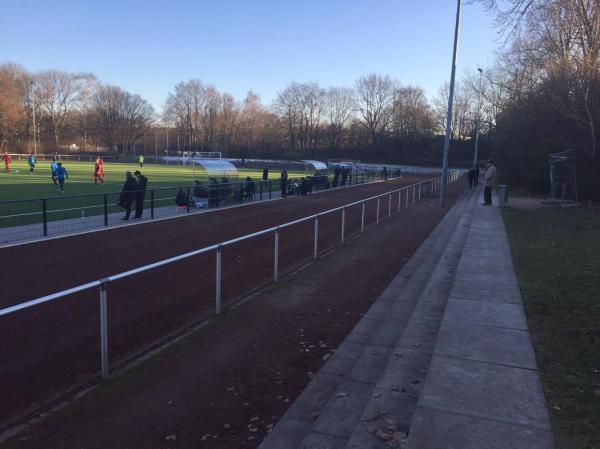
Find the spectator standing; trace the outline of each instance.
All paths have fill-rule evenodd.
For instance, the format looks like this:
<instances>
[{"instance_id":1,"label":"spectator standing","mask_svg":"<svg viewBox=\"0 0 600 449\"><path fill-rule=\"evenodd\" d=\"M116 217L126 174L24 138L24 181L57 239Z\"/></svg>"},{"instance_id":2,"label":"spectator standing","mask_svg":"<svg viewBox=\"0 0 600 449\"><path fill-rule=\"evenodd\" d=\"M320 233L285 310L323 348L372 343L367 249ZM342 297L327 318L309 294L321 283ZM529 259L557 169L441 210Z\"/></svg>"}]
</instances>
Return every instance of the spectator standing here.
<instances>
[{"instance_id":1,"label":"spectator standing","mask_svg":"<svg viewBox=\"0 0 600 449\"><path fill-rule=\"evenodd\" d=\"M146 190L147 183L147 179L139 170L134 172L137 184L135 194L135 212L134 219L139 219L142 217L144 206L144 201Z\"/></svg>"},{"instance_id":2,"label":"spectator standing","mask_svg":"<svg viewBox=\"0 0 600 449\"><path fill-rule=\"evenodd\" d=\"M32 152L28 158L28 164L30 168L30 173L32 173L34 172L37 161L37 160L34 154Z\"/></svg>"},{"instance_id":3,"label":"spectator standing","mask_svg":"<svg viewBox=\"0 0 600 449\"><path fill-rule=\"evenodd\" d=\"M64 190L65 176L67 180L68 178L68 172L65 167L63 167L61 162L58 162L57 167L56 175L59 187L59 192L64 194Z\"/></svg>"},{"instance_id":4,"label":"spectator standing","mask_svg":"<svg viewBox=\"0 0 600 449\"><path fill-rule=\"evenodd\" d=\"M10 168L12 160L11 161L11 156L6 152L5 151L3 158L5 166L5 171L6 173L10 173Z\"/></svg>"},{"instance_id":5,"label":"spectator standing","mask_svg":"<svg viewBox=\"0 0 600 449\"><path fill-rule=\"evenodd\" d=\"M332 183L332 187L334 188L338 186L341 170L339 166L336 166L335 170L334 171L334 177Z\"/></svg>"},{"instance_id":6,"label":"spectator standing","mask_svg":"<svg viewBox=\"0 0 600 449\"><path fill-rule=\"evenodd\" d=\"M132 175L130 171L126 171L126 179L122 189L119 199L119 205L125 209L125 215L121 220L129 220L131 212L131 206L135 198L135 193L137 189L137 183L135 179Z\"/></svg>"},{"instance_id":7,"label":"spectator standing","mask_svg":"<svg viewBox=\"0 0 600 449\"><path fill-rule=\"evenodd\" d=\"M266 166L263 170L262 178L264 181L268 180L269 171L267 167Z\"/></svg>"},{"instance_id":8,"label":"spectator standing","mask_svg":"<svg viewBox=\"0 0 600 449\"><path fill-rule=\"evenodd\" d=\"M383 176L384 180L388 180L388 175L387 168L385 165L383 168Z\"/></svg>"},{"instance_id":9,"label":"spectator standing","mask_svg":"<svg viewBox=\"0 0 600 449\"><path fill-rule=\"evenodd\" d=\"M492 187L496 185L497 170L492 159L489 159L487 162L485 171L484 176L484 201L483 205L492 206Z\"/></svg>"},{"instance_id":10,"label":"spectator standing","mask_svg":"<svg viewBox=\"0 0 600 449\"><path fill-rule=\"evenodd\" d=\"M468 182L470 189L472 189L474 185L474 168L470 169L467 175Z\"/></svg>"},{"instance_id":11,"label":"spectator standing","mask_svg":"<svg viewBox=\"0 0 600 449\"><path fill-rule=\"evenodd\" d=\"M256 189L255 184L251 177L248 176L246 179L245 188L244 187L245 192L245 196L246 200L254 200L255 198L255 193Z\"/></svg>"},{"instance_id":12,"label":"spectator standing","mask_svg":"<svg viewBox=\"0 0 600 449\"><path fill-rule=\"evenodd\" d=\"M478 184L479 177L480 173L479 167L477 166L476 165L473 169L474 185L477 186Z\"/></svg>"},{"instance_id":13,"label":"spectator standing","mask_svg":"<svg viewBox=\"0 0 600 449\"><path fill-rule=\"evenodd\" d=\"M280 182L281 193L282 197L286 197L287 196L288 178L288 174L287 172L284 168L281 173Z\"/></svg>"},{"instance_id":14,"label":"spectator standing","mask_svg":"<svg viewBox=\"0 0 600 449\"><path fill-rule=\"evenodd\" d=\"M57 184L57 177L58 165L54 157L50 165L51 171L52 180L55 185Z\"/></svg>"},{"instance_id":15,"label":"spectator standing","mask_svg":"<svg viewBox=\"0 0 600 449\"><path fill-rule=\"evenodd\" d=\"M344 186L346 185L346 181L348 176L348 169L344 168L342 168L341 173L342 178L341 181L341 185Z\"/></svg>"}]
</instances>

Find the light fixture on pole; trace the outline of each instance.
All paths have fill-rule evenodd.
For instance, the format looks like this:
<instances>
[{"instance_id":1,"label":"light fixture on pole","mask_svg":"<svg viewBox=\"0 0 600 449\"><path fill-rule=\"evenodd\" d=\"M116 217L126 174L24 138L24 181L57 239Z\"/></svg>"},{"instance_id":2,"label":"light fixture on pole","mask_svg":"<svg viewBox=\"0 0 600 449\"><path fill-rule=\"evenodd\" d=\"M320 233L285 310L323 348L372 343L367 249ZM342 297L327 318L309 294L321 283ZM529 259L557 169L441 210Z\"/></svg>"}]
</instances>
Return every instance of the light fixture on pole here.
<instances>
[{"instance_id":1,"label":"light fixture on pole","mask_svg":"<svg viewBox=\"0 0 600 449\"><path fill-rule=\"evenodd\" d=\"M482 85L482 80L483 70L480 68L476 69L480 72L479 88L477 113L476 126L474 156L473 167L477 167L478 149L478 144L480 127L481 115L481 107Z\"/></svg>"},{"instance_id":2,"label":"light fixture on pole","mask_svg":"<svg viewBox=\"0 0 600 449\"><path fill-rule=\"evenodd\" d=\"M448 178L448 164L450 140L452 129L452 125L453 105L457 52L459 32L461 4L461 0L457 0L457 8L455 29L454 42L451 73L450 88L448 103L448 109L446 125L446 129L444 143L442 174L440 193L440 205L445 206L446 187Z\"/></svg>"}]
</instances>

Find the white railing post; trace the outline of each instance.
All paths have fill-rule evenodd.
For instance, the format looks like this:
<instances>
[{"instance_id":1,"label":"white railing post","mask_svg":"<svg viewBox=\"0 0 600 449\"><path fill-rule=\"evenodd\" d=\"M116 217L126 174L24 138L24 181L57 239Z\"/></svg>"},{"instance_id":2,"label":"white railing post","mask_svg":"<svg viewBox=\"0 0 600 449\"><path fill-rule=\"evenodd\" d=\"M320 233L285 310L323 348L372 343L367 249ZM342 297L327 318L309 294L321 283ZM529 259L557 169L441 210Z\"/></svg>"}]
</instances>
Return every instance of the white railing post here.
<instances>
[{"instance_id":1,"label":"white railing post","mask_svg":"<svg viewBox=\"0 0 600 449\"><path fill-rule=\"evenodd\" d=\"M313 258L316 259L318 258L318 242L319 224L318 215L315 219L314 224L314 245Z\"/></svg>"},{"instance_id":2,"label":"white railing post","mask_svg":"<svg viewBox=\"0 0 600 449\"><path fill-rule=\"evenodd\" d=\"M398 193L398 199L397 208L397 212L400 212L401 206L401 192L403 191L399 190Z\"/></svg>"},{"instance_id":3,"label":"white railing post","mask_svg":"<svg viewBox=\"0 0 600 449\"><path fill-rule=\"evenodd\" d=\"M408 208L409 206L409 188L407 187L405 187L406 193L405 208Z\"/></svg>"},{"instance_id":4,"label":"white railing post","mask_svg":"<svg viewBox=\"0 0 600 449\"><path fill-rule=\"evenodd\" d=\"M418 192L418 201L422 200L421 199L421 188L422 184L420 182Z\"/></svg>"},{"instance_id":5,"label":"white railing post","mask_svg":"<svg viewBox=\"0 0 600 449\"><path fill-rule=\"evenodd\" d=\"M109 375L108 356L108 347L107 302L107 279L102 279L100 287L100 329L101 363L101 376L103 379L107 379Z\"/></svg>"},{"instance_id":6,"label":"white railing post","mask_svg":"<svg viewBox=\"0 0 600 449\"><path fill-rule=\"evenodd\" d=\"M379 222L380 208L380 199L378 196L377 200L377 204L376 213L377 213L376 220L376 224L380 223Z\"/></svg>"},{"instance_id":7,"label":"white railing post","mask_svg":"<svg viewBox=\"0 0 600 449\"><path fill-rule=\"evenodd\" d=\"M388 196L388 217L391 217L391 203L392 197L391 192Z\"/></svg>"},{"instance_id":8,"label":"white railing post","mask_svg":"<svg viewBox=\"0 0 600 449\"><path fill-rule=\"evenodd\" d=\"M222 248L220 245L216 250L216 299L215 297L216 302L215 309L217 314L221 314L221 295L222 273Z\"/></svg>"},{"instance_id":9,"label":"white railing post","mask_svg":"<svg viewBox=\"0 0 600 449\"><path fill-rule=\"evenodd\" d=\"M413 185L413 189L412 202L413 207L415 204L416 188L417 187Z\"/></svg>"},{"instance_id":10,"label":"white railing post","mask_svg":"<svg viewBox=\"0 0 600 449\"><path fill-rule=\"evenodd\" d=\"M277 228L275 232L274 243L274 272L273 276L274 282L278 282L279 272L279 228Z\"/></svg>"},{"instance_id":11,"label":"white railing post","mask_svg":"<svg viewBox=\"0 0 600 449\"><path fill-rule=\"evenodd\" d=\"M341 224L341 244L343 244L345 240L345 223L346 213L345 208L342 209Z\"/></svg>"},{"instance_id":12,"label":"white railing post","mask_svg":"<svg viewBox=\"0 0 600 449\"><path fill-rule=\"evenodd\" d=\"M365 228L365 216L366 204L364 200L362 203L361 222L361 233L364 232Z\"/></svg>"}]
</instances>

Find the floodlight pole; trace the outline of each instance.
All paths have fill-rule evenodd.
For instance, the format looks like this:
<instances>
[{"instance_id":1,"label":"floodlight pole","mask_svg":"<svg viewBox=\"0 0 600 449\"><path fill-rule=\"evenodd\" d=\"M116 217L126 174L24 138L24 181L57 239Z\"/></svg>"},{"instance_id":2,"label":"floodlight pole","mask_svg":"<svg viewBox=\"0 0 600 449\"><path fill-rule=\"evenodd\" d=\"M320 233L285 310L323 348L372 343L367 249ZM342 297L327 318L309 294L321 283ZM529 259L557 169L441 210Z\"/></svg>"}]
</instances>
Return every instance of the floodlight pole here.
<instances>
[{"instance_id":1,"label":"floodlight pole","mask_svg":"<svg viewBox=\"0 0 600 449\"><path fill-rule=\"evenodd\" d=\"M34 149L34 153L37 157L37 148L36 127L35 106L35 97L33 91L33 81L31 81L32 93L32 97L31 95L32 101L32 105L33 125L33 131Z\"/></svg>"},{"instance_id":2,"label":"floodlight pole","mask_svg":"<svg viewBox=\"0 0 600 449\"><path fill-rule=\"evenodd\" d=\"M474 156L473 167L477 167L478 149L478 144L480 127L481 115L481 107L482 85L482 80L483 70L480 68L476 69L480 72L479 90L478 97L478 106L477 113L476 128L475 141Z\"/></svg>"},{"instance_id":3,"label":"floodlight pole","mask_svg":"<svg viewBox=\"0 0 600 449\"><path fill-rule=\"evenodd\" d=\"M458 43L461 5L461 0L457 0L457 8L455 30L452 63L451 73L450 88L448 104L448 109L446 125L446 129L444 143L443 162L440 195L440 206L445 206L446 187L448 176L448 164L450 140L452 129L453 102L456 66L456 59Z\"/></svg>"}]
</instances>

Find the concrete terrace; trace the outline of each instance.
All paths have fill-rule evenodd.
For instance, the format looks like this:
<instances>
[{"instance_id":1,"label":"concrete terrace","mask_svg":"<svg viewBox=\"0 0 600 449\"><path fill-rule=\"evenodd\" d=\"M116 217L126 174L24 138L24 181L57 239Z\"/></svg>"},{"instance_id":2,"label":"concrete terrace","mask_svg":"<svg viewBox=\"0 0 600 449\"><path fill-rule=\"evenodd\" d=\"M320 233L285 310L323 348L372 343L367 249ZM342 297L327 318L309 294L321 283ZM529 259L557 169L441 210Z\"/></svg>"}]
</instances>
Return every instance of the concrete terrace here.
<instances>
[{"instance_id":1,"label":"concrete terrace","mask_svg":"<svg viewBox=\"0 0 600 449\"><path fill-rule=\"evenodd\" d=\"M502 218L498 207L483 207L480 192L465 196L455 205L319 372L261 445L259 449L342 449L406 448L457 449L547 449L555 447L552 431Z\"/></svg>"}]
</instances>

